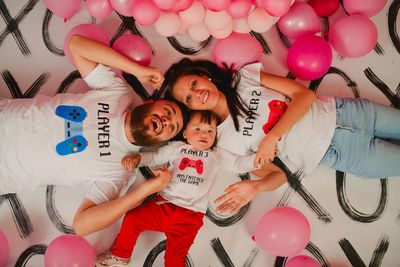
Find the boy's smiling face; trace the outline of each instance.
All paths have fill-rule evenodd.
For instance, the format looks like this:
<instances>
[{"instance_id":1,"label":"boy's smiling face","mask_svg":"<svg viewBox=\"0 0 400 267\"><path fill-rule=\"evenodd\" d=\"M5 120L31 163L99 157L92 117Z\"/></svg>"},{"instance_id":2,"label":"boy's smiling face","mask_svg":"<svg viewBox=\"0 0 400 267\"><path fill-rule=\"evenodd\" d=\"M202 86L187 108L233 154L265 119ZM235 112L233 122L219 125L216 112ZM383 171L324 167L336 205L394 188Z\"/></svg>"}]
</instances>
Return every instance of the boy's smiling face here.
<instances>
[{"instance_id":1,"label":"boy's smiling face","mask_svg":"<svg viewBox=\"0 0 400 267\"><path fill-rule=\"evenodd\" d=\"M203 122L199 113L192 116L186 128L183 133L183 137L187 140L187 144L188 143L196 149L201 150L205 150L211 148L215 142L217 129L217 122L214 118L210 124Z\"/></svg>"}]
</instances>

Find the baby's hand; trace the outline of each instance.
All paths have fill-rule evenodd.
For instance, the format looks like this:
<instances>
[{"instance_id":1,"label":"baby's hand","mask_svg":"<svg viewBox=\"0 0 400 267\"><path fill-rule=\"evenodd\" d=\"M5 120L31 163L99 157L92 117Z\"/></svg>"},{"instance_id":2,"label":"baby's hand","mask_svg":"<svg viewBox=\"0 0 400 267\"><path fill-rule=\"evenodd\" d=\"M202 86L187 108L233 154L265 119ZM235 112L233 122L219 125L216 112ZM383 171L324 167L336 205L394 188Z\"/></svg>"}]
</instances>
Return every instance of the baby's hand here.
<instances>
[{"instance_id":1,"label":"baby's hand","mask_svg":"<svg viewBox=\"0 0 400 267\"><path fill-rule=\"evenodd\" d=\"M122 160L121 162L123 166L126 171L130 172L138 166L140 162L141 158L140 154L132 154L134 155L125 156Z\"/></svg>"}]
</instances>

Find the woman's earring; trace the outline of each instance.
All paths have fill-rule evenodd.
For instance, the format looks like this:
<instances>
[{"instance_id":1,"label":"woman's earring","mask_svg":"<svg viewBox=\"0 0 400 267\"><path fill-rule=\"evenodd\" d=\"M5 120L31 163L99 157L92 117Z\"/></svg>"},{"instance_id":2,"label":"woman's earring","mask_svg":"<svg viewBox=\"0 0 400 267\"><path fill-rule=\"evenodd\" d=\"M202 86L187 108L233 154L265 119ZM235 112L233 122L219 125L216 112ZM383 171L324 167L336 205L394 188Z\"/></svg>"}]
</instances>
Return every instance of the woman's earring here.
<instances>
[{"instance_id":1,"label":"woman's earring","mask_svg":"<svg viewBox=\"0 0 400 267\"><path fill-rule=\"evenodd\" d=\"M209 82L211 82L213 80L210 78L208 78Z\"/></svg>"}]
</instances>

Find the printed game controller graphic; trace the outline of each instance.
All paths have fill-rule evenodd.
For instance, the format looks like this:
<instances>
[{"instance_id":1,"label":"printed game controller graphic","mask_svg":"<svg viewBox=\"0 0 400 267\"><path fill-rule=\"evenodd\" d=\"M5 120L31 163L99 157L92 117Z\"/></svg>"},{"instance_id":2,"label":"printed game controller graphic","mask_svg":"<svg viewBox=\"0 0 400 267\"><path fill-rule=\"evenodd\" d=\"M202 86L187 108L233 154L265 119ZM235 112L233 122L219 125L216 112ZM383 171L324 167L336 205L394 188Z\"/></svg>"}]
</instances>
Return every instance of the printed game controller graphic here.
<instances>
[{"instance_id":1,"label":"printed game controller graphic","mask_svg":"<svg viewBox=\"0 0 400 267\"><path fill-rule=\"evenodd\" d=\"M198 174L202 174L203 172L203 164L202 160L192 160L187 157L184 157L183 159L182 157L179 167L180 170L184 170L186 167L195 168Z\"/></svg>"},{"instance_id":2,"label":"printed game controller graphic","mask_svg":"<svg viewBox=\"0 0 400 267\"><path fill-rule=\"evenodd\" d=\"M61 105L57 107L55 112L57 116L65 119L65 140L56 145L56 152L62 156L82 152L88 145L87 141L83 135L83 121L87 115L86 111L82 107L76 106L71 106Z\"/></svg>"},{"instance_id":3,"label":"printed game controller graphic","mask_svg":"<svg viewBox=\"0 0 400 267\"><path fill-rule=\"evenodd\" d=\"M283 101L277 100L273 100L268 103L270 111L267 123L263 125L263 130L265 134L269 134L267 133L274 127L286 110L287 108L287 104Z\"/></svg>"}]
</instances>

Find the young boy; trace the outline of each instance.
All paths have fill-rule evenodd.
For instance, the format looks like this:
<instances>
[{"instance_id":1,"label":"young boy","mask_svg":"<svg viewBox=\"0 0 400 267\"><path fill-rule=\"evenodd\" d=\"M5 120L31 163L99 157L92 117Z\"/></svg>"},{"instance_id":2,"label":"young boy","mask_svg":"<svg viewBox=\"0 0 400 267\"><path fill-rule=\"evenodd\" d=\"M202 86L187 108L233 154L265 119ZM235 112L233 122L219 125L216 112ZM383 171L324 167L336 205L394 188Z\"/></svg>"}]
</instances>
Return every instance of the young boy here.
<instances>
[{"instance_id":1,"label":"young boy","mask_svg":"<svg viewBox=\"0 0 400 267\"><path fill-rule=\"evenodd\" d=\"M186 128L183 133L186 143L180 141L172 142L154 152L147 152L124 157L122 163L126 170L130 171L139 165L159 165L169 162L173 165L172 178L168 186L160 192L156 199L141 206L136 207L125 215L120 232L116 238L110 250L99 255L97 259L97 266L124 266L128 264L137 239L142 231L147 230L164 232L167 238L165 256L165 267L185 267L185 258L203 222L203 218L207 208L209 194L215 181L217 172L220 168L236 172L246 172L254 169L253 164L255 155L241 157L215 147L217 119L216 115L210 111L192 111Z\"/></svg>"}]
</instances>

